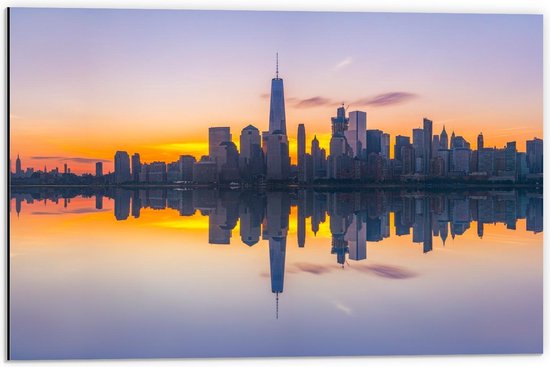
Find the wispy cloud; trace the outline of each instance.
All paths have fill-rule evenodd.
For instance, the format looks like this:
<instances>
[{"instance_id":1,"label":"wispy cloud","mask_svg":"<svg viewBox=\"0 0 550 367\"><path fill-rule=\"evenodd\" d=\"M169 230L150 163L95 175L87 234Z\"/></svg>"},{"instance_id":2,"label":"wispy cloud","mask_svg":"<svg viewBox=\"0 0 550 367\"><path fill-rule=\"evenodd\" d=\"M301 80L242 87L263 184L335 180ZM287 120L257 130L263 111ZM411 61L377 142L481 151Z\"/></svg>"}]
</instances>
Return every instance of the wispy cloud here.
<instances>
[{"instance_id":1,"label":"wispy cloud","mask_svg":"<svg viewBox=\"0 0 550 367\"><path fill-rule=\"evenodd\" d=\"M299 108L309 108L328 105L333 103L330 99L318 96L315 97L298 100L294 103L294 107Z\"/></svg>"},{"instance_id":2,"label":"wispy cloud","mask_svg":"<svg viewBox=\"0 0 550 367\"><path fill-rule=\"evenodd\" d=\"M349 65L353 62L353 59L350 57L348 57L344 59L337 63L334 67L335 70L339 70Z\"/></svg>"},{"instance_id":3,"label":"wispy cloud","mask_svg":"<svg viewBox=\"0 0 550 367\"><path fill-rule=\"evenodd\" d=\"M380 264L373 264L369 265L362 265L353 267L353 269L359 271L376 275L380 277L391 279L406 279L416 277L417 275L416 273L403 267L399 267L395 266Z\"/></svg>"},{"instance_id":4,"label":"wispy cloud","mask_svg":"<svg viewBox=\"0 0 550 367\"><path fill-rule=\"evenodd\" d=\"M110 162L110 160L101 159L97 158L72 157L56 156L31 156L30 159L35 160L48 160L69 161L79 163L85 163L106 162Z\"/></svg>"},{"instance_id":5,"label":"wispy cloud","mask_svg":"<svg viewBox=\"0 0 550 367\"><path fill-rule=\"evenodd\" d=\"M416 93L396 91L398 92L390 92L363 98L354 101L349 105L356 106L384 107L388 106L401 104L419 97ZM286 102L295 108L301 109L321 107L339 104L341 102L330 98L322 96L316 96L308 98L300 98L292 97L286 98ZM261 98L269 98L269 94L264 94Z\"/></svg>"},{"instance_id":6,"label":"wispy cloud","mask_svg":"<svg viewBox=\"0 0 550 367\"><path fill-rule=\"evenodd\" d=\"M108 211L108 209L104 209L86 208L79 208L77 209L68 210L64 211L64 213L83 214L91 213L102 212Z\"/></svg>"},{"instance_id":7,"label":"wispy cloud","mask_svg":"<svg viewBox=\"0 0 550 367\"><path fill-rule=\"evenodd\" d=\"M367 106L380 107L401 104L409 101L413 99L418 98L418 95L413 93L407 92L390 92L381 94L371 97L360 99L356 101L352 102L352 105Z\"/></svg>"},{"instance_id":8,"label":"wispy cloud","mask_svg":"<svg viewBox=\"0 0 550 367\"><path fill-rule=\"evenodd\" d=\"M318 264L310 263L300 262L298 263L294 263L293 266L298 269L297 270L313 274L318 275L330 272L332 270L330 267Z\"/></svg>"}]
</instances>

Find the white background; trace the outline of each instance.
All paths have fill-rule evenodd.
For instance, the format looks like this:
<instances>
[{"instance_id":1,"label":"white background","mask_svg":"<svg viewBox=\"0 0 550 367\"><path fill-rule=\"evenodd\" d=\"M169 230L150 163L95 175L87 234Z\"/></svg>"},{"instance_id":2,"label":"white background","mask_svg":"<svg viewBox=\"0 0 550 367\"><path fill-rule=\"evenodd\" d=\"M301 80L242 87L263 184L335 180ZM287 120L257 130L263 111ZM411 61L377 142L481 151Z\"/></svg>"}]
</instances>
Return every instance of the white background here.
<instances>
[{"instance_id":1,"label":"white background","mask_svg":"<svg viewBox=\"0 0 550 367\"><path fill-rule=\"evenodd\" d=\"M0 2L4 7L82 7L192 9L253 10L298 10L343 11L400 12L492 13L515 13L544 14L545 18L550 12L550 1L492 0L442 0L438 1L420 0L270 0L141 0L58 0L54 1L48 0L9 0ZM295 366L331 366L337 364L341 366L400 366L405 364L413 366L485 366L495 364L502 366L533 366L548 365L548 323L545 317L544 329L544 349L546 353L540 356L468 356L416 357L310 358L230 359L216 359L200 360L196 359L166 360L82 361L10 362L19 366L40 365L55 366L59 365L100 366L182 366ZM1 181L2 193L0 197L2 233L6 244L7 172L7 115L6 106L7 94L6 77L7 73L6 64L7 57L6 42L6 9L2 9L1 28L2 35L0 42L4 51L1 76L3 83L1 104L3 121L1 159ZM2 355L0 363L6 363L6 309L7 305L6 280L6 271L7 251L3 250L1 277L4 305L0 338ZM544 85L546 91L548 84L547 67L548 27L544 19ZM547 202L545 202L545 228L549 229L548 223ZM549 96L545 93L543 106L548 107ZM545 285L545 315L548 308ZM544 155L548 155L548 147L546 143ZM544 273L547 281L547 267L545 266ZM550 163L546 159L545 172ZM545 126L547 121L547 112L544 116Z\"/></svg>"}]
</instances>

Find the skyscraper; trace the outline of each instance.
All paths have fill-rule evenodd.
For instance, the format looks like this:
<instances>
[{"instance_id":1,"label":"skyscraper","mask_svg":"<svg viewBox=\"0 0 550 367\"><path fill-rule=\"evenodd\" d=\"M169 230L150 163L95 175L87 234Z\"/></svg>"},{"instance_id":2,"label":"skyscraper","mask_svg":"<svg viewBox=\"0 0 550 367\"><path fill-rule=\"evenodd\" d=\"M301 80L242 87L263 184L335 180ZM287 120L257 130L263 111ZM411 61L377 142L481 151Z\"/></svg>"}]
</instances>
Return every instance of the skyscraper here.
<instances>
[{"instance_id":1,"label":"skyscraper","mask_svg":"<svg viewBox=\"0 0 550 367\"><path fill-rule=\"evenodd\" d=\"M283 180L288 179L290 171L290 161L288 145L288 138L286 134L286 124L283 80L279 78L278 65L278 57L277 55L276 77L272 79L269 121L269 131L262 133L262 142L266 163L266 176L268 180Z\"/></svg>"},{"instance_id":2,"label":"skyscraper","mask_svg":"<svg viewBox=\"0 0 550 367\"><path fill-rule=\"evenodd\" d=\"M347 131L344 133L348 142L352 149L354 157L363 157L363 152L366 148L366 138L367 116L366 112L360 111L353 111L349 113L349 122Z\"/></svg>"},{"instance_id":3,"label":"skyscraper","mask_svg":"<svg viewBox=\"0 0 550 367\"><path fill-rule=\"evenodd\" d=\"M449 149L449 145L448 136L444 126L443 125L443 129L440 135L440 149Z\"/></svg>"},{"instance_id":4,"label":"skyscraper","mask_svg":"<svg viewBox=\"0 0 550 367\"><path fill-rule=\"evenodd\" d=\"M15 173L17 177L21 176L22 174L22 167L21 160L18 153L16 161L16 169Z\"/></svg>"},{"instance_id":5,"label":"skyscraper","mask_svg":"<svg viewBox=\"0 0 550 367\"><path fill-rule=\"evenodd\" d=\"M260 134L258 129L251 125L249 125L242 129L240 137L240 144L239 167L241 173L241 177L245 179L251 179L258 176L263 173L263 159Z\"/></svg>"},{"instance_id":6,"label":"skyscraper","mask_svg":"<svg viewBox=\"0 0 550 367\"><path fill-rule=\"evenodd\" d=\"M231 141L231 135L229 127L209 127L209 156L212 161L216 163L217 167L218 173L221 172L222 165L226 162L223 162L223 157L225 152L225 148L221 146L221 143Z\"/></svg>"},{"instance_id":7,"label":"skyscraper","mask_svg":"<svg viewBox=\"0 0 550 367\"><path fill-rule=\"evenodd\" d=\"M311 143L311 150L312 160L313 170L312 168L313 174L313 179L318 178L323 178L326 176L325 169L325 157L323 153L324 150L320 149L319 142L315 135Z\"/></svg>"},{"instance_id":8,"label":"skyscraper","mask_svg":"<svg viewBox=\"0 0 550 367\"><path fill-rule=\"evenodd\" d=\"M140 157L139 153L134 153L131 158L132 172L132 180L136 182L139 181L139 175L141 171L141 164Z\"/></svg>"},{"instance_id":9,"label":"skyscraper","mask_svg":"<svg viewBox=\"0 0 550 367\"><path fill-rule=\"evenodd\" d=\"M115 175L115 183L121 183L126 182L131 180L130 167L130 157L126 151L117 151L114 158L115 170L114 177Z\"/></svg>"},{"instance_id":10,"label":"skyscraper","mask_svg":"<svg viewBox=\"0 0 550 367\"><path fill-rule=\"evenodd\" d=\"M414 171L417 173L423 172L423 166L424 162L423 158L425 153L424 146L424 130L416 127L413 131L413 139L414 157L415 166Z\"/></svg>"},{"instance_id":11,"label":"skyscraper","mask_svg":"<svg viewBox=\"0 0 550 367\"><path fill-rule=\"evenodd\" d=\"M103 176L103 162L96 162L95 167L96 177L100 177Z\"/></svg>"},{"instance_id":12,"label":"skyscraper","mask_svg":"<svg viewBox=\"0 0 550 367\"><path fill-rule=\"evenodd\" d=\"M366 134L367 146L367 156L372 153L379 154L383 153L382 152L382 136L383 132L380 130L374 129L370 129L372 130L367 130Z\"/></svg>"},{"instance_id":13,"label":"skyscraper","mask_svg":"<svg viewBox=\"0 0 550 367\"><path fill-rule=\"evenodd\" d=\"M397 137L396 135L396 141L394 147L394 158L397 160L402 161L402 154L401 149L402 147L410 145L410 138L411 137L398 135Z\"/></svg>"},{"instance_id":14,"label":"skyscraper","mask_svg":"<svg viewBox=\"0 0 550 367\"><path fill-rule=\"evenodd\" d=\"M337 116L331 118L332 128L332 136L344 136L344 132L348 129L349 118L346 118L346 112L344 107L343 105L337 109Z\"/></svg>"},{"instance_id":15,"label":"skyscraper","mask_svg":"<svg viewBox=\"0 0 550 367\"><path fill-rule=\"evenodd\" d=\"M306 137L305 128L304 124L299 124L297 134L297 155L298 173L298 177L299 181L306 181L306 171L305 167L306 151L305 147L306 141Z\"/></svg>"},{"instance_id":16,"label":"skyscraper","mask_svg":"<svg viewBox=\"0 0 550 367\"><path fill-rule=\"evenodd\" d=\"M384 158L389 159L390 159L390 135L387 133L383 133L381 137L381 154Z\"/></svg>"},{"instance_id":17,"label":"skyscraper","mask_svg":"<svg viewBox=\"0 0 550 367\"><path fill-rule=\"evenodd\" d=\"M430 161L432 157L432 130L433 124L431 120L424 118L423 120L424 142L424 159L423 172L428 174Z\"/></svg>"},{"instance_id":18,"label":"skyscraper","mask_svg":"<svg viewBox=\"0 0 550 367\"><path fill-rule=\"evenodd\" d=\"M229 141L221 143L221 147L223 147L223 164L221 168L220 175L220 180L226 182L235 181L239 179L239 154L236 146L232 141Z\"/></svg>"},{"instance_id":19,"label":"skyscraper","mask_svg":"<svg viewBox=\"0 0 550 367\"><path fill-rule=\"evenodd\" d=\"M480 133L477 138L477 150L483 149L484 147L484 142L483 135L480 131Z\"/></svg>"},{"instance_id":20,"label":"skyscraper","mask_svg":"<svg viewBox=\"0 0 550 367\"><path fill-rule=\"evenodd\" d=\"M538 138L534 138L533 140L528 140L526 143L526 155L527 163L530 173L543 173L543 140Z\"/></svg>"},{"instance_id":21,"label":"skyscraper","mask_svg":"<svg viewBox=\"0 0 550 367\"><path fill-rule=\"evenodd\" d=\"M269 133L272 134L278 132L281 134L286 135L286 118L285 109L284 92L283 79L279 78L278 61L278 55L277 53L276 68L276 77L272 79L271 86L270 112L269 117Z\"/></svg>"}]
</instances>

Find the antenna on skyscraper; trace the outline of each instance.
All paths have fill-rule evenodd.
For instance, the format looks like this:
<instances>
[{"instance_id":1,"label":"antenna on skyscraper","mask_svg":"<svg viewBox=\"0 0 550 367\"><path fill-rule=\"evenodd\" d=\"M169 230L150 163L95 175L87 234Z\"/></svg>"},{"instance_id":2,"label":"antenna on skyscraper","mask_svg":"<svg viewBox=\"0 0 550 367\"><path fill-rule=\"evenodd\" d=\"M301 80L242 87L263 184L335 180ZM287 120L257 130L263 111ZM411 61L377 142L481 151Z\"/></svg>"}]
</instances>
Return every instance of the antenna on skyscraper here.
<instances>
[{"instance_id":1,"label":"antenna on skyscraper","mask_svg":"<svg viewBox=\"0 0 550 367\"><path fill-rule=\"evenodd\" d=\"M276 79L279 79L278 62L278 51L276 54Z\"/></svg>"}]
</instances>

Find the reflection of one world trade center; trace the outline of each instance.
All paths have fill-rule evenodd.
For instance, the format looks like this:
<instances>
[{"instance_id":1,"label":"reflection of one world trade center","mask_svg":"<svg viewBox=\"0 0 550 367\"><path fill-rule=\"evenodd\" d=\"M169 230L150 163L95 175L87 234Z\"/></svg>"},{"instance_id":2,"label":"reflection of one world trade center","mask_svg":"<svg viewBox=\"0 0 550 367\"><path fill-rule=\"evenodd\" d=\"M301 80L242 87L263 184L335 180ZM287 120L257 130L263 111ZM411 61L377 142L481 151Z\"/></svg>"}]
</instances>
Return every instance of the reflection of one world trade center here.
<instances>
[{"instance_id":1,"label":"reflection of one world trade center","mask_svg":"<svg viewBox=\"0 0 550 367\"><path fill-rule=\"evenodd\" d=\"M288 232L288 228L290 209L290 200L288 194L281 192L268 192L267 197L266 214L263 226L263 232L262 236L264 240L268 240L269 244L270 267L271 283L272 292L276 294L276 318L278 318L278 305L279 293L283 293L286 246L286 241Z\"/></svg>"}]
</instances>

